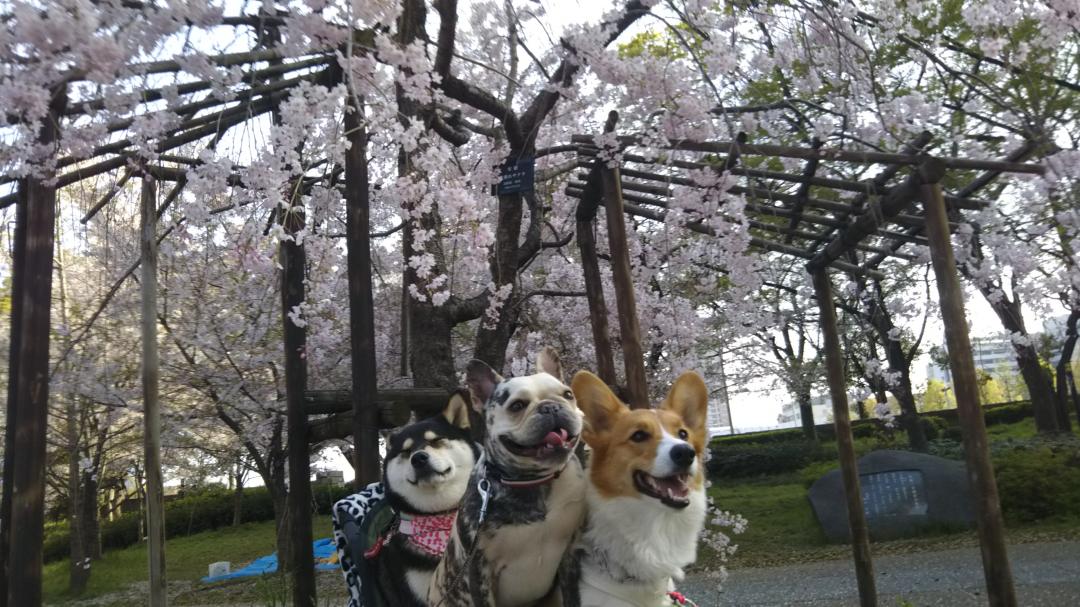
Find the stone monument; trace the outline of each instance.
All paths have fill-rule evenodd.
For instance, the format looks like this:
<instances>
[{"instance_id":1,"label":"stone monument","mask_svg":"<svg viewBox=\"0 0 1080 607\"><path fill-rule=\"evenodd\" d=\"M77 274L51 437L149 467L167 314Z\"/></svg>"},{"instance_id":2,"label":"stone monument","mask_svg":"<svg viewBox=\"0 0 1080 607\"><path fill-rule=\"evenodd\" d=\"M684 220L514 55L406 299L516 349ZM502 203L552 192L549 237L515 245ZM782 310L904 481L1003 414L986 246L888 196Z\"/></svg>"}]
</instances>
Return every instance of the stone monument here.
<instances>
[{"instance_id":1,"label":"stone monument","mask_svg":"<svg viewBox=\"0 0 1080 607\"><path fill-rule=\"evenodd\" d=\"M974 523L974 512L965 465L961 462L915 452L883 450L869 453L858 460L858 466L864 512L873 539L887 539L917 534L926 527L971 527ZM850 541L850 532L841 471L837 469L825 474L811 486L808 496L818 520L830 542Z\"/></svg>"}]
</instances>

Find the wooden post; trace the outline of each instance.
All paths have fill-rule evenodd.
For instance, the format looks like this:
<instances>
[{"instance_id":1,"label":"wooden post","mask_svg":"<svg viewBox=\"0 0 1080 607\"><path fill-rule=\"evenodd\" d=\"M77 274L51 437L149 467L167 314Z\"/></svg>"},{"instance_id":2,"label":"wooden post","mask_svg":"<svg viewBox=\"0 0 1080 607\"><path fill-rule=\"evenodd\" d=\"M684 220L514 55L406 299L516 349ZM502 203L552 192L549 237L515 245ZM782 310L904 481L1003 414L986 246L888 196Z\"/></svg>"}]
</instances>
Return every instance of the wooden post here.
<instances>
[{"instance_id":1,"label":"wooden post","mask_svg":"<svg viewBox=\"0 0 1080 607\"><path fill-rule=\"evenodd\" d=\"M18 364L20 356L20 341L22 321L22 304L25 285L24 275L27 211L27 183L20 180L15 212L15 226L12 256L13 273L11 302L7 398L3 479L12 479L16 451L11 447L15 444L17 424L17 396ZM11 482L4 482L0 504L0 607L7 607L10 534L13 492Z\"/></svg>"},{"instance_id":2,"label":"wooden post","mask_svg":"<svg viewBox=\"0 0 1080 607\"><path fill-rule=\"evenodd\" d=\"M977 526L989 603L993 607L1011 607L1017 604L1004 535L1004 527L996 482L990 460L984 419L978 392L978 384L967 326L963 292L958 277L941 186L933 182L923 185L921 191L926 217L926 231L929 241L932 262L939 294L939 300L962 434L967 469L976 504Z\"/></svg>"},{"instance_id":3,"label":"wooden post","mask_svg":"<svg viewBox=\"0 0 1080 607\"><path fill-rule=\"evenodd\" d=\"M353 416L353 426L355 485L359 489L380 479L380 466L378 444L379 411L376 402L377 395L374 318L369 230L370 226L370 206L367 152L368 137L363 115L363 99L350 94L350 102L346 108L344 121L346 136L350 144L345 160L347 223L346 230L347 242L352 388L351 405Z\"/></svg>"},{"instance_id":4,"label":"wooden post","mask_svg":"<svg viewBox=\"0 0 1080 607\"><path fill-rule=\"evenodd\" d=\"M148 542L149 574L149 604L153 607L164 607L167 603L165 560L164 500L161 461L161 427L159 401L159 358L157 338L157 279L158 253L156 227L157 183L153 176L145 173L142 177L141 208L141 283L142 378L144 437L144 457L146 476L146 526Z\"/></svg>"},{"instance_id":5,"label":"wooden post","mask_svg":"<svg viewBox=\"0 0 1080 607\"><path fill-rule=\"evenodd\" d=\"M826 359L827 376L833 408L836 437L842 476L844 484L858 588L861 607L872 607L877 604L875 583L868 528L866 521L850 424L843 361L831 282L825 268L818 268L812 274L820 315Z\"/></svg>"},{"instance_id":6,"label":"wooden post","mask_svg":"<svg viewBox=\"0 0 1080 607\"><path fill-rule=\"evenodd\" d=\"M304 401L307 373L305 359L306 331L289 317L291 311L298 310L305 298L304 282L306 261L305 249L292 238L280 243L280 262L283 269L281 291L287 413L289 490L287 500L287 515L291 530L293 601L294 607L316 607L316 591L314 569L309 450L307 438L307 423ZM286 234L294 235L304 229L306 221L302 203L296 198L291 198L292 206L281 213Z\"/></svg>"},{"instance_id":7,"label":"wooden post","mask_svg":"<svg viewBox=\"0 0 1080 607\"><path fill-rule=\"evenodd\" d=\"M13 454L11 474L4 477L4 485L12 484L9 551L6 557L8 579L7 604L13 607L36 607L42 604L42 560L43 554L46 438L48 410L50 323L56 195L50 174L29 176L20 191L26 213L25 242L21 264L12 268L20 289L20 324L11 328L18 336L17 372L15 394L15 430L13 442L5 444L5 451ZM66 104L66 89L54 91L49 113L39 131L38 142L52 150L59 137L59 121Z\"/></svg>"},{"instance_id":8,"label":"wooden post","mask_svg":"<svg viewBox=\"0 0 1080 607\"><path fill-rule=\"evenodd\" d=\"M583 200L577 206L576 237L582 262L587 302L588 302L598 376L611 387L616 385L616 377L608 321L608 312L604 296L597 254L594 229L597 204L596 199Z\"/></svg>"},{"instance_id":9,"label":"wooden post","mask_svg":"<svg viewBox=\"0 0 1080 607\"><path fill-rule=\"evenodd\" d=\"M621 187L619 167L610 168L604 165L604 160L597 159L602 180L612 266L620 328L620 334L626 375L628 404L634 408L646 408L650 406L645 373L644 358L636 309L636 299L632 277ZM617 112L611 111L604 132L612 132L618 119Z\"/></svg>"}]
</instances>

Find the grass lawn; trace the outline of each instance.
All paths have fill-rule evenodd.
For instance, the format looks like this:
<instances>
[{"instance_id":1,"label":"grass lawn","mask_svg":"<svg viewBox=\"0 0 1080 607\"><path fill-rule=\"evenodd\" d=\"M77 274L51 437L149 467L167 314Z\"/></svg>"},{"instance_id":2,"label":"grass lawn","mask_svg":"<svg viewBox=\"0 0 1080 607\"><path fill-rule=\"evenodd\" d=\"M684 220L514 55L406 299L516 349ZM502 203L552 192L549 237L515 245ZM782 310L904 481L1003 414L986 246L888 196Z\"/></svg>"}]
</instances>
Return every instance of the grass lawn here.
<instances>
[{"instance_id":1,"label":"grass lawn","mask_svg":"<svg viewBox=\"0 0 1080 607\"><path fill-rule=\"evenodd\" d=\"M207 575L209 563L219 561L230 561L235 569L274 550L275 534L273 521L250 523L166 541L167 578L171 581L196 581ZM125 590L130 584L146 580L148 559L145 545L137 545L125 549L106 552L102 560L94 563L85 598ZM45 565L43 585L45 601L51 603L60 602L70 598L68 581L69 561L65 559ZM331 523L329 515L314 518L314 538L325 538L331 536Z\"/></svg>"},{"instance_id":2,"label":"grass lawn","mask_svg":"<svg viewBox=\"0 0 1080 607\"><path fill-rule=\"evenodd\" d=\"M760 477L714 481L708 493L721 509L742 515L750 523L744 533L732 539L740 547L728 564L729 568L760 567L837 558L851 558L850 545L829 543L818 525L807 496L808 481L839 465L827 461L796 472ZM974 530L946 530L936 529L914 538L873 542L872 549L875 554L898 553L976 545L978 541ZM1010 525L1006 532L1010 542L1022 542L1080 538L1080 515L1068 515L1045 519L1034 523ZM1012 424L998 424L986 428L991 442L1034 437L1036 433L1034 419L1028 418ZM867 452L875 448L892 448L888 443L861 438L857 443L857 451ZM715 557L705 548L699 558L698 566L707 568L715 564ZM892 438L899 443L906 440L898 433Z\"/></svg>"}]
</instances>

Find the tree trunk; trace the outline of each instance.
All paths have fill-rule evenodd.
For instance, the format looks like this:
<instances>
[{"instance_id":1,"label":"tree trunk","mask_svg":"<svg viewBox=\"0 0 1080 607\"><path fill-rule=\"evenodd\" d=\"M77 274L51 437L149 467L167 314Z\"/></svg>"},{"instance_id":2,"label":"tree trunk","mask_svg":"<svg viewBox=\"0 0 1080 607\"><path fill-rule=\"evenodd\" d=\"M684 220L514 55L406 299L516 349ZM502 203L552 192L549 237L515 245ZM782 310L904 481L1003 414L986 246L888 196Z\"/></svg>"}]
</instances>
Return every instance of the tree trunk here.
<instances>
[{"instance_id":1,"label":"tree trunk","mask_svg":"<svg viewBox=\"0 0 1080 607\"><path fill-rule=\"evenodd\" d=\"M919 417L910 379L910 363L904 353L903 347L899 341L890 339L885 336L887 343L885 344L886 354L891 371L899 373L899 384L892 386L892 392L896 397L901 410L900 423L908 435L909 445L914 451L923 452L927 451L928 445L927 439Z\"/></svg>"},{"instance_id":2,"label":"tree trunk","mask_svg":"<svg viewBox=\"0 0 1080 607\"><path fill-rule=\"evenodd\" d=\"M804 435L809 439L816 442L818 441L814 417L810 391L808 389L800 392L797 396L797 400L800 412L801 425Z\"/></svg>"},{"instance_id":3,"label":"tree trunk","mask_svg":"<svg viewBox=\"0 0 1080 607\"><path fill-rule=\"evenodd\" d=\"M432 388L439 387L452 389L458 385L454 368L454 362L451 338L453 326L452 321L446 311L435 307L429 302L419 302L414 300L409 303L411 340L410 355L414 387L423 388Z\"/></svg>"},{"instance_id":4,"label":"tree trunk","mask_svg":"<svg viewBox=\"0 0 1080 607\"><path fill-rule=\"evenodd\" d=\"M1014 341L1013 346L1018 366L1032 402L1037 431L1041 433L1054 433L1060 430L1055 405L1056 400L1050 377L1041 366L1037 352L1032 345L1019 344ZM987 289L980 287L980 291L990 304L1006 331L1014 335L1028 336L1022 315L1021 304L1016 296L1011 300L1004 297L992 300Z\"/></svg>"},{"instance_id":5,"label":"tree trunk","mask_svg":"<svg viewBox=\"0 0 1080 607\"><path fill-rule=\"evenodd\" d=\"M81 491L81 504L83 512L81 523L84 535L83 544L86 556L94 560L100 560L103 556L100 528L100 511L98 507L98 501L99 483L91 474L83 474L83 487Z\"/></svg>"},{"instance_id":6,"label":"tree trunk","mask_svg":"<svg viewBox=\"0 0 1080 607\"><path fill-rule=\"evenodd\" d=\"M234 481L235 483L233 501L233 515L232 526L239 526L242 522L243 498L244 482L242 464L239 460L236 464L236 469L234 475Z\"/></svg>"},{"instance_id":7,"label":"tree trunk","mask_svg":"<svg viewBox=\"0 0 1080 607\"><path fill-rule=\"evenodd\" d=\"M1070 366L1078 339L1077 325L1080 320L1080 310L1072 310L1066 324L1066 333L1058 363L1056 367L1056 392L1059 423L1062 430L1068 432L1072 430L1069 417L1069 403L1070 387L1074 392L1076 387L1072 385L1073 379ZM1080 423L1080 410L1078 410L1078 423Z\"/></svg>"},{"instance_id":8,"label":"tree trunk","mask_svg":"<svg viewBox=\"0 0 1080 607\"><path fill-rule=\"evenodd\" d=\"M71 441L73 434L75 439L71 444L75 447L69 449L69 472L68 476L70 509L70 529L69 533L70 545L69 593L74 596L79 596L84 592L90 576L90 559L87 554L85 541L86 537L83 521L85 509L82 505L82 488L78 442L75 416L71 415L68 421L68 440ZM69 405L69 414L73 413L74 407Z\"/></svg>"},{"instance_id":9,"label":"tree trunk","mask_svg":"<svg viewBox=\"0 0 1080 607\"><path fill-rule=\"evenodd\" d=\"M267 484L273 506L276 532L276 545L278 560L278 572L291 570L293 561L291 527L292 527L288 512L288 494L285 486L284 465L278 464L279 474L272 482Z\"/></svg>"},{"instance_id":10,"label":"tree trunk","mask_svg":"<svg viewBox=\"0 0 1080 607\"><path fill-rule=\"evenodd\" d=\"M517 269L520 233L523 214L523 200L521 194L511 194L498 197L498 217L495 249L490 265L494 284L497 290L507 284L512 285L510 294L503 302L499 310L497 322L483 317L476 341L475 357L485 362L502 374L505 363L506 353L513 330L517 320Z\"/></svg>"}]
</instances>

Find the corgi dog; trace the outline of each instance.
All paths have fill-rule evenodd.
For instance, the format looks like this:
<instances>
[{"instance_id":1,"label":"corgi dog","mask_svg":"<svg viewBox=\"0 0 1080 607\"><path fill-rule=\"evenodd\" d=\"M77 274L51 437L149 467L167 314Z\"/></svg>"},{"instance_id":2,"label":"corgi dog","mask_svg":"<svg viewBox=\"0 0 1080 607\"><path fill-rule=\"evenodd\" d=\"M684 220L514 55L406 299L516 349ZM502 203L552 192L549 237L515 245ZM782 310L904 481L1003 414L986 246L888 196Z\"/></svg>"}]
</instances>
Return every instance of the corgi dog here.
<instances>
[{"instance_id":1,"label":"corgi dog","mask_svg":"<svg viewBox=\"0 0 1080 607\"><path fill-rule=\"evenodd\" d=\"M386 499L397 514L397 520L376 557L377 587L386 604L407 607L422 607L427 605L426 597L431 577L446 549L457 510L481 451L469 434L469 406L462 394L454 394L441 414L407 425L388 439L383 478Z\"/></svg>"},{"instance_id":2,"label":"corgi dog","mask_svg":"<svg viewBox=\"0 0 1080 607\"><path fill-rule=\"evenodd\" d=\"M683 568L695 561L698 538L704 526L707 506L704 458L707 439L706 423L708 391L700 375L688 371L677 378L663 402L657 408L633 410L619 400L600 378L584 370L574 376L571 387L587 421L581 436L591 450L587 472L587 519L573 554L580 607L657 607L674 604L668 594L674 590L674 582L684 578Z\"/></svg>"}]
</instances>

